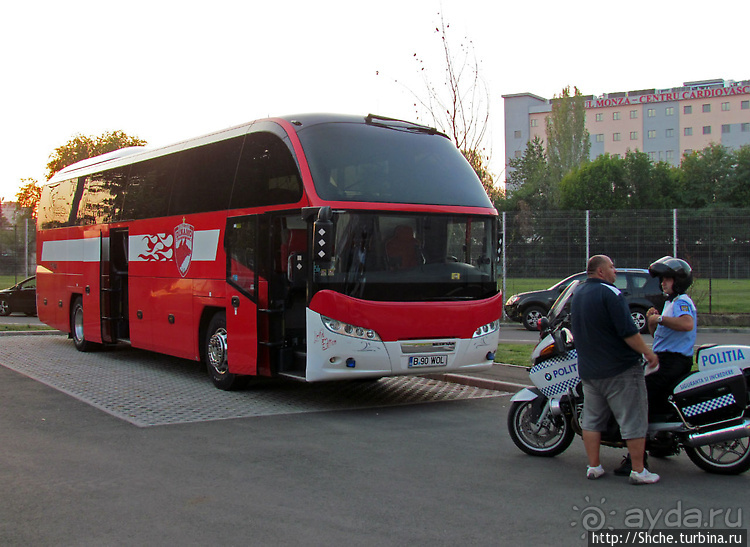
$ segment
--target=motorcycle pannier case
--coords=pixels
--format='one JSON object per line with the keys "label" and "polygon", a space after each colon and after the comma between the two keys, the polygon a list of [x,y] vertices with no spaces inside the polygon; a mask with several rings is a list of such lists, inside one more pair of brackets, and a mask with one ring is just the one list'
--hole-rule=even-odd
{"label": "motorcycle pannier case", "polygon": [[691,375],[681,382],[674,390],[674,401],[683,413],[688,422],[695,425],[703,425],[741,417],[747,405],[747,390],[744,378],[740,367],[725,367],[727,368],[700,372]]}

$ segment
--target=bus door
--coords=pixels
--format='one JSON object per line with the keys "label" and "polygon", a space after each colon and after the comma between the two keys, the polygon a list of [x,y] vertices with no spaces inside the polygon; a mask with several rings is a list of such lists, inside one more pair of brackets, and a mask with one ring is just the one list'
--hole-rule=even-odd
{"label": "bus door", "polygon": [[258,332],[257,315],[259,293],[265,293],[265,286],[259,290],[260,280],[257,273],[258,217],[254,216],[228,217],[225,235],[225,242],[227,261],[227,279],[228,283],[226,312],[227,344],[229,371],[234,374],[255,375],[263,373],[258,367]]}
{"label": "bus door", "polygon": [[129,340],[128,303],[128,228],[112,229],[108,238],[101,236],[100,291],[101,325],[102,341],[106,343],[113,343],[119,340]]}
{"label": "bus door", "polygon": [[[274,375],[278,373],[304,378],[305,322],[305,310],[306,286],[304,272],[300,274],[299,269],[307,270],[303,262],[307,245],[306,225],[298,212],[293,214],[268,213],[256,216],[236,217],[228,219],[226,240],[228,261],[228,282],[227,329],[230,372],[242,374]],[[248,370],[237,362],[242,363],[253,363]]]}

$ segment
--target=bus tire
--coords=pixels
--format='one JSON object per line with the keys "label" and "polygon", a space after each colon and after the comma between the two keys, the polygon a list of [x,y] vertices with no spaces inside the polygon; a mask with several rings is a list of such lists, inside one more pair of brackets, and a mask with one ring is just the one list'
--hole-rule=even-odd
{"label": "bus tire", "polygon": [[214,314],[209,323],[206,333],[204,359],[209,377],[217,388],[228,391],[243,388],[246,384],[246,377],[228,372],[226,317],[225,312],[221,311]]}
{"label": "bus tire", "polygon": [[84,330],[84,315],[82,297],[79,296],[75,298],[71,307],[70,318],[70,329],[72,338],[76,349],[82,352],[89,352],[95,350],[99,345],[85,339]]}

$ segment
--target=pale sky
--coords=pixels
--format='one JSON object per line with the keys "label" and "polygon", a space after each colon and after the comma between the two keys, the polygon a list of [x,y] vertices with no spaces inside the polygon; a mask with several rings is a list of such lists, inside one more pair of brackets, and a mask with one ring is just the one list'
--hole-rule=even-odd
{"label": "pale sky", "polygon": [[737,80],[750,79],[750,66],[747,62],[750,3],[743,0],[630,3],[581,1],[489,2],[482,0],[380,0],[368,3],[338,0],[261,2],[256,0],[130,0],[123,2],[41,0],[36,2],[11,2],[4,6],[0,28],[2,83],[0,90],[0,198],[13,201],[22,178],[32,177],[42,182],[50,153],[78,133],[93,136],[119,129],[148,141],[150,146],[164,145],[263,117],[311,112],[329,112],[364,115],[373,113],[416,121],[411,91],[424,96],[424,87],[413,54],[421,56],[434,83],[442,81],[442,47],[435,31],[441,11],[450,27],[449,40],[456,53],[466,36],[471,40],[490,94],[492,170],[501,181],[504,156],[502,94],[529,92],[549,99],[569,84],[588,94],[679,86],[686,81],[720,78]]}

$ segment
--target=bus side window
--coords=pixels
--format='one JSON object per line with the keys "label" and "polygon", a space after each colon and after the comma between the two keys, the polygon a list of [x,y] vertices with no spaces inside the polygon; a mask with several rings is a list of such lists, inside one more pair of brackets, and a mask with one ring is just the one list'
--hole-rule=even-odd
{"label": "bus side window", "polygon": [[171,186],[174,175],[174,169],[177,158],[175,155],[168,155],[133,164],[129,173],[127,188],[121,215],[121,220],[132,219],[142,219],[155,217],[166,216]]}
{"label": "bus side window", "polygon": [[226,210],[229,204],[232,187],[244,138],[241,136],[182,151],[178,154],[179,158],[169,209],[171,215],[197,213],[211,211]]}
{"label": "bus side window", "polygon": [[77,193],[79,178],[67,180],[45,187],[40,201],[39,216],[41,227],[45,229],[68,226],[70,225],[71,211],[74,210],[73,206],[75,198],[81,198]]}
{"label": "bus side window", "polygon": [[286,145],[276,136],[268,132],[248,133],[239,165],[232,194],[230,209],[290,203],[297,203],[302,197],[302,183],[295,161]]}
{"label": "bus side window", "polygon": [[117,220],[123,204],[124,194],[129,168],[125,167],[87,176],[84,181],[84,188],[77,214],[77,225],[84,225],[101,224]]}

